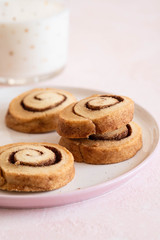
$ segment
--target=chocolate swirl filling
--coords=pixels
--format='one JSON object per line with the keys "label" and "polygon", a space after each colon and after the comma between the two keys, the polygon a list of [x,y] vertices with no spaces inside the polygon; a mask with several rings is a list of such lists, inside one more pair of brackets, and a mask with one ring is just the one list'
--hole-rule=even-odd
{"label": "chocolate swirl filling", "polygon": [[123,101],[123,98],[119,96],[111,95],[113,96],[107,95],[102,95],[98,97],[96,97],[92,99],[86,103],[86,108],[90,109],[91,110],[99,110],[107,108],[115,105],[118,104],[118,103]]}
{"label": "chocolate swirl filling", "polygon": [[[62,157],[61,152],[55,148],[54,147],[46,146],[42,146],[48,149],[54,154],[52,158],[44,159],[38,162],[38,160],[36,163],[36,156],[34,162],[21,161],[16,159],[16,154],[20,152],[20,151],[29,150],[33,151],[37,153],[39,154],[37,155],[43,155],[43,151],[42,151],[35,149],[30,148],[22,149],[19,150],[11,153],[8,160],[11,163],[17,165],[21,165],[35,167],[40,167],[49,166],[55,164],[56,164],[61,161]],[[28,153],[25,155],[29,157],[31,156],[30,153]]]}
{"label": "chocolate swirl filling", "polygon": [[131,126],[128,123],[126,126],[120,129],[118,129],[110,133],[95,135],[97,134],[90,135],[89,138],[91,140],[101,140],[105,141],[103,140],[110,141],[118,141],[122,139],[126,138],[130,136],[132,132]]}
{"label": "chocolate swirl filling", "polygon": [[[38,93],[38,94],[33,96],[32,101],[28,103],[26,100],[27,97],[29,97],[29,95],[25,96],[21,102],[21,105],[24,110],[32,112],[41,112],[49,110],[59,106],[60,105],[64,102],[66,101],[67,97],[63,94],[57,92],[49,93],[48,97],[46,91],[46,97],[42,97],[43,91],[42,93]],[[47,106],[40,107],[40,103],[46,100],[47,98],[51,104],[45,105]],[[56,95],[57,95],[59,99],[52,99],[52,98],[51,94]],[[34,100],[34,107],[32,104]]]}

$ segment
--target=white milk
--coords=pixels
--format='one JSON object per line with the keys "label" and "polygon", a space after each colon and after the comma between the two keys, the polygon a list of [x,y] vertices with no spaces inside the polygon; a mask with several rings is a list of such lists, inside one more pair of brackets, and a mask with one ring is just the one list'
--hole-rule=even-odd
{"label": "white milk", "polygon": [[35,79],[42,78],[46,75],[52,75],[62,69],[66,62],[68,42],[68,33],[69,11],[63,2],[51,0],[7,0],[1,0],[0,3],[0,78],[6,78],[19,79],[23,78],[28,79],[34,78]]}

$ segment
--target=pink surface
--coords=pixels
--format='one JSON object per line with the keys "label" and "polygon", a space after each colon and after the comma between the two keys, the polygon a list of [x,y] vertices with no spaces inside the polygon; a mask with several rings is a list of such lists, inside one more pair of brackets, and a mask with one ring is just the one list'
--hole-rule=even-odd
{"label": "pink surface", "polygon": [[[159,30],[160,14],[160,2],[155,0],[151,1],[137,0],[133,1],[103,0],[70,0],[72,10],[69,59],[67,68],[63,73],[48,84],[88,87],[129,96],[153,114],[158,121],[160,118],[160,109],[159,105],[160,97],[160,70],[159,66],[160,60],[160,34]],[[89,239],[130,240],[152,240],[160,240],[160,166],[159,162],[160,156],[160,150],[157,154],[154,158],[142,171],[126,184],[112,192],[101,197],[80,203],[75,204],[62,207],[43,209],[21,210],[16,210],[0,209],[0,239],[8,240],[9,239],[21,240],[30,239],[56,239],[61,240],[84,239],[91,240]]]}

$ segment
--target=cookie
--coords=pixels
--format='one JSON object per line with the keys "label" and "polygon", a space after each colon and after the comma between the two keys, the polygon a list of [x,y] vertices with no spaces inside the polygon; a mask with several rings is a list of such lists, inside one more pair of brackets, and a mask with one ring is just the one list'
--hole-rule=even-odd
{"label": "cookie", "polygon": [[62,136],[68,138],[88,138],[92,134],[102,134],[106,132],[110,132],[122,127],[129,123],[132,120],[134,111],[134,102],[130,98],[122,96],[110,95],[94,95],[84,99],[70,105],[63,110],[61,112],[58,117],[57,132]]}
{"label": "cookie", "polygon": [[76,98],[70,93],[63,90],[54,89],[50,88],[42,89],[43,88],[38,88],[26,92],[13,99],[10,104],[8,111],[6,115],[6,124],[8,127],[17,131],[28,133],[40,133],[52,131],[56,129],[57,121],[58,114],[67,106],[72,103],[76,101]]}
{"label": "cookie", "polygon": [[128,159],[134,156],[137,152],[137,151],[141,149],[142,145],[142,133],[141,129],[135,122],[131,122],[124,127],[115,131],[101,135],[92,135],[87,139],[72,139],[61,137],[59,144],[67,148],[73,155],[76,162],[82,162],[92,164],[106,164],[117,163]]}
{"label": "cookie", "polygon": [[47,191],[59,188],[67,184],[73,179],[75,171],[74,166],[74,160],[72,154],[68,150],[61,146],[57,144],[43,143],[16,143],[0,147],[0,190],[15,191],[32,192]]}

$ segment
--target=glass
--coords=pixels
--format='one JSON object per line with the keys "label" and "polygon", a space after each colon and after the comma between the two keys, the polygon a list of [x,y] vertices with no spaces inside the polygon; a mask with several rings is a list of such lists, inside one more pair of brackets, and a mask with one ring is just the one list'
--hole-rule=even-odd
{"label": "glass", "polygon": [[1,0],[0,3],[0,83],[13,85],[18,84],[24,84],[48,79],[61,72],[65,65],[67,60],[68,37],[69,23],[69,10],[65,1],[43,0]]}

